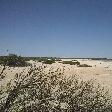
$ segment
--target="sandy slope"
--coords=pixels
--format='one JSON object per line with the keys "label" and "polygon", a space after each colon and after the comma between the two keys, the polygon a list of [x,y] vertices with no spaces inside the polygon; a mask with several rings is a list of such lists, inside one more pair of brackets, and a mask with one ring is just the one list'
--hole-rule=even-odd
{"label": "sandy slope", "polygon": [[[46,69],[46,72],[50,69],[56,70],[57,68],[61,68],[59,69],[64,70],[66,76],[69,76],[75,74],[79,75],[83,80],[95,79],[103,86],[107,86],[105,87],[111,90],[112,90],[112,62],[97,61],[89,60],[85,60],[79,59],[81,60],[77,60],[82,64],[85,64],[92,65],[92,67],[78,67],[74,65],[62,64],[57,62],[51,65],[45,65],[43,66],[46,66],[45,71]],[[7,67],[4,73],[6,74],[6,77],[4,81],[2,82],[0,82],[1,84],[5,84],[7,82],[11,80],[9,79],[13,79],[14,75],[17,73],[19,73],[23,71],[24,69],[25,73],[23,74],[26,74],[29,68],[27,67],[21,67],[9,68]],[[42,63],[39,63],[31,61],[29,62],[36,66],[42,66],[44,65]],[[0,68],[0,72],[2,68],[2,67],[1,65]]]}

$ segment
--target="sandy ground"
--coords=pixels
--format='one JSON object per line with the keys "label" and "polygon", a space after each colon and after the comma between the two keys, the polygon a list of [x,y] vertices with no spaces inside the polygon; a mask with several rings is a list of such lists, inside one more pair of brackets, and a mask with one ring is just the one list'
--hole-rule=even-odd
{"label": "sandy ground", "polygon": [[[74,65],[62,64],[57,62],[53,64],[49,65],[45,65],[44,63],[44,65],[41,63],[35,62],[31,60],[30,63],[32,63],[32,65],[39,66],[46,66],[46,72],[50,69],[56,70],[57,68],[61,68],[59,69],[64,70],[64,74],[67,76],[73,75],[76,74],[84,80],[96,79],[98,83],[99,83],[103,86],[104,86],[111,91],[112,91],[112,61],[100,61],[90,60],[78,59],[78,61],[82,64],[87,64],[93,66],[91,67],[78,67]],[[28,72],[29,67],[14,67],[16,68],[11,67],[7,67],[5,71],[4,70],[4,74],[6,74],[6,77],[4,81],[2,82],[0,82],[2,84],[0,85],[5,84],[9,81],[15,77],[13,76],[17,73],[21,73],[24,70],[25,71],[24,74]],[[2,70],[2,66],[0,66],[0,71]],[[71,60],[69,59],[62,59],[65,60]]]}

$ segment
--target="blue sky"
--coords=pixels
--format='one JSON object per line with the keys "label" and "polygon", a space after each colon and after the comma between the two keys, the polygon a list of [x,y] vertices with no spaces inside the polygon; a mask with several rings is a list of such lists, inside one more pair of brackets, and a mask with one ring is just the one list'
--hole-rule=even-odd
{"label": "blue sky", "polygon": [[26,56],[39,56],[74,57],[112,57],[112,0],[0,0],[0,55],[5,55],[8,53],[5,51],[9,50],[10,53],[15,53],[19,55]]}

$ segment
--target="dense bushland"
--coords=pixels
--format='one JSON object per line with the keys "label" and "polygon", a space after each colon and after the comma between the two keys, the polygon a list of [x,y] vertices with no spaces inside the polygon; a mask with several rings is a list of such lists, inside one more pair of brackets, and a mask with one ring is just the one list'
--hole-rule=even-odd
{"label": "dense bushland", "polygon": [[30,64],[26,62],[24,58],[20,56],[18,56],[14,54],[9,54],[9,56],[4,56],[0,58],[0,64],[12,67],[23,67],[31,65]]}
{"label": "dense bushland", "polygon": [[27,58],[29,57],[25,58],[24,56],[24,59],[28,61],[31,60],[41,62],[45,64],[50,64],[55,63],[56,58],[50,57],[31,57]]}
{"label": "dense bushland", "polygon": [[[110,97],[108,96],[108,92],[105,92],[104,88],[103,88],[99,85],[100,84],[96,85],[93,80],[86,81],[86,82],[82,80],[75,75],[71,76],[67,79],[64,75],[64,69],[62,70],[58,69],[54,71],[53,71],[52,67],[47,74],[46,70],[45,72],[45,67],[40,67],[36,68],[30,68],[27,74],[24,74],[24,72],[15,75],[15,78],[7,83],[6,86],[2,85],[0,87],[0,112],[111,112],[112,110],[112,103]],[[0,74],[0,76],[4,75],[5,68],[5,66]],[[0,78],[0,82],[4,81],[5,76],[4,78]]]}

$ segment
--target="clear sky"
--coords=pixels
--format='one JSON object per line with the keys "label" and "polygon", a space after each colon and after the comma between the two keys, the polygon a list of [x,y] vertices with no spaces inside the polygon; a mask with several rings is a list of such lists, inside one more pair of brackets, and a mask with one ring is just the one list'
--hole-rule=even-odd
{"label": "clear sky", "polygon": [[15,53],[19,55],[26,56],[44,56],[79,57],[112,57],[112,0],[0,0],[0,55],[3,55],[7,53],[6,51],[9,50],[10,53]]}

